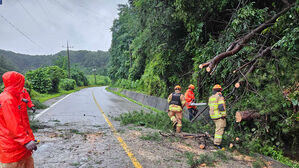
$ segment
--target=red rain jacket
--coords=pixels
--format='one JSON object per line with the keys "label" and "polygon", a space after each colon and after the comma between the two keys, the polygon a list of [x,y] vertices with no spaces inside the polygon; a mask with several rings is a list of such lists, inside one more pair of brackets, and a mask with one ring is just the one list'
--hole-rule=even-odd
{"label": "red rain jacket", "polygon": [[2,76],[5,88],[3,92],[0,95],[0,163],[9,163],[16,162],[22,159],[31,155],[32,151],[27,150],[24,145],[34,139],[30,137],[26,129],[26,122],[29,122],[23,120],[22,114],[20,110],[21,98],[20,100],[22,90],[23,90],[25,80],[24,76],[19,73],[12,71],[7,72]]}
{"label": "red rain jacket", "polygon": [[186,105],[187,109],[194,108],[196,108],[196,106],[190,106],[191,102],[195,100],[194,92],[190,89],[188,89],[185,94]]}
{"label": "red rain jacket", "polygon": [[29,119],[27,109],[27,105],[30,108],[32,108],[34,105],[31,100],[31,98],[28,92],[24,87],[21,95],[21,100],[24,99],[28,100],[28,103],[26,103],[23,101],[21,101],[21,108],[22,120],[23,120],[25,124],[25,128],[27,131],[30,137],[33,137],[31,138],[35,139],[33,133],[32,129],[30,127]]}

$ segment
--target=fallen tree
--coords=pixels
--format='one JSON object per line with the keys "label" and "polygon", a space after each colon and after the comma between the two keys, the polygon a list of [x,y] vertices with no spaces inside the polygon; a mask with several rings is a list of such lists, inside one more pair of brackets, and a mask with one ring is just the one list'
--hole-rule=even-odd
{"label": "fallen tree", "polygon": [[240,51],[255,35],[260,33],[265,29],[273,25],[277,19],[277,18],[286,13],[289,9],[295,5],[295,3],[293,3],[275,15],[264,23],[259,26],[243,37],[241,39],[237,40],[230,45],[225,52],[219,54],[212,59],[205,63],[199,65],[200,70],[201,69],[205,67],[207,67],[206,70],[208,72],[213,72],[214,68],[217,66],[220,61],[227,57],[234,55]]}

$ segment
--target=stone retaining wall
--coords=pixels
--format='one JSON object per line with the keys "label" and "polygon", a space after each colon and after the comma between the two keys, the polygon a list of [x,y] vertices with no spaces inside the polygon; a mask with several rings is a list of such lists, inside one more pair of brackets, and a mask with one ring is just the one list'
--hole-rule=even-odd
{"label": "stone retaining wall", "polygon": [[[135,93],[137,92],[126,90],[121,90],[118,88],[109,88],[109,89],[114,91],[119,92],[124,95],[132,99],[145,105],[150,106],[162,111],[167,111],[168,107],[169,103],[168,105],[167,99],[165,99],[158,97],[148,95],[140,93]],[[208,110],[210,108],[207,108],[199,118],[198,116],[198,120],[204,120],[209,119],[209,115]],[[188,111],[185,107],[184,109],[184,117],[187,118],[188,118]],[[207,106],[200,106],[198,107],[199,111],[201,111]]]}

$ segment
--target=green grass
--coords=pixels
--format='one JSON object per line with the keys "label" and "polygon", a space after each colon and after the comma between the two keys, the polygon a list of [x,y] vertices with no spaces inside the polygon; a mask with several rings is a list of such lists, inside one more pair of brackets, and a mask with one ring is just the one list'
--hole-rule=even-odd
{"label": "green grass", "polygon": [[255,168],[262,168],[267,166],[262,160],[258,159],[252,163],[252,167]]}
{"label": "green grass", "polygon": [[162,139],[161,135],[159,133],[155,132],[154,133],[150,133],[140,136],[139,138],[143,140],[154,141],[161,141]]}
{"label": "green grass", "polygon": [[188,161],[186,162],[189,164],[191,168],[195,168],[202,164],[205,164],[210,167],[213,167],[216,161],[214,157],[213,157],[208,154],[202,154],[198,156],[200,157],[195,157],[195,154],[188,152],[186,152],[185,155],[186,156]]}
{"label": "green grass", "polygon": [[70,133],[75,134],[81,134],[79,130],[75,129],[70,129],[70,131],[69,129]]}
{"label": "green grass", "polygon": [[[122,125],[127,125],[132,124],[136,126],[142,126],[146,127],[160,130],[165,132],[169,132],[169,130],[173,130],[172,123],[166,112],[161,112],[163,111],[157,112],[150,112],[138,111],[135,111],[131,112],[122,114],[118,117],[114,118],[115,120],[120,121]],[[205,131],[211,128],[207,125],[203,125],[201,122],[190,123],[187,119],[183,119],[182,122],[183,122],[183,126],[182,131],[185,132],[193,133],[197,133],[199,132],[198,128],[203,128],[199,130],[201,131]]]}
{"label": "green grass", "polygon": [[221,150],[217,150],[216,152],[213,152],[213,157],[217,160],[219,160],[225,162],[225,163],[228,162],[229,158],[230,159],[226,152]]}
{"label": "green grass", "polygon": [[31,94],[32,99],[40,101],[42,103],[50,99],[62,96],[62,95],[66,95],[80,90],[85,88],[92,87],[93,87],[93,85],[89,85],[89,86],[76,87],[74,90],[70,90],[68,91],[60,89],[58,93],[44,93],[46,94],[39,93],[33,90]]}
{"label": "green grass", "polygon": [[102,86],[106,86],[110,84],[111,83],[111,79],[110,81],[109,77],[106,76],[96,75],[96,84],[95,81],[94,75],[86,75],[86,76],[88,80],[90,85]]}

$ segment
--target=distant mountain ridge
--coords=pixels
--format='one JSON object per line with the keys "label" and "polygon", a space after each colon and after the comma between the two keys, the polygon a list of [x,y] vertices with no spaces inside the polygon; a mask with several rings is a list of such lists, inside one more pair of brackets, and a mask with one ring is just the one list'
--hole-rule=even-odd
{"label": "distant mountain ridge", "polygon": [[[53,55],[33,55],[21,54],[10,51],[2,50],[0,50],[0,57],[2,57],[13,66],[15,67],[15,70],[24,73],[30,70],[45,66],[54,65],[56,59],[60,56],[67,56],[67,55],[66,51],[61,51]],[[104,51],[92,51],[81,50],[77,51],[70,51],[70,57],[71,65],[77,65],[87,72],[91,72],[91,69],[95,68],[100,69],[105,69],[108,62],[109,57],[109,53]]]}

